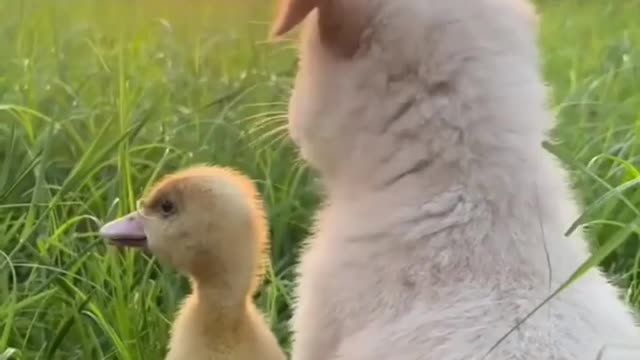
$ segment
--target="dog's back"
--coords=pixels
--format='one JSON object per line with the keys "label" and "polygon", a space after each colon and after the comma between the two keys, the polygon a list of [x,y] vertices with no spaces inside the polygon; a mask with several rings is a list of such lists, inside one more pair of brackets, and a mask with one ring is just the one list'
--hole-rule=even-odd
{"label": "dog's back", "polygon": [[293,360],[437,359],[442,360],[479,359],[488,353],[487,359],[595,359],[604,345],[640,343],[640,336],[629,310],[599,271],[593,270],[550,302],[500,342],[501,338],[563,282],[588,256],[587,246],[580,232],[567,239],[563,234],[578,213],[561,168],[540,145],[553,120],[546,108],[546,91],[539,71],[535,16],[529,3],[520,0],[285,0],[274,31],[280,34],[288,31],[311,12],[302,38],[300,67],[290,106],[290,132],[306,160],[321,173],[327,189],[327,201],[318,218],[317,231],[302,259],[294,324]]}

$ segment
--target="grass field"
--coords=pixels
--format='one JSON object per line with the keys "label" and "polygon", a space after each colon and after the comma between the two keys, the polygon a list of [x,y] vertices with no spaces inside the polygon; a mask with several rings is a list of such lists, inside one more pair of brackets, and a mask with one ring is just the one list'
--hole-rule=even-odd
{"label": "grass field", "polygon": [[[114,250],[95,235],[100,223],[132,209],[136,199],[158,176],[189,164],[206,162],[237,167],[256,179],[267,202],[272,230],[272,272],[258,299],[284,346],[288,347],[287,323],[296,253],[307,229],[318,198],[312,175],[303,167],[286,136],[286,99],[296,60],[290,44],[268,44],[266,38],[271,2],[250,1],[235,7],[222,1],[137,0],[0,1],[0,359],[58,359],[160,359],[163,354],[171,318],[187,288],[185,281],[140,253]],[[637,233],[640,226],[640,107],[640,27],[637,23],[640,0],[549,0],[541,2],[546,79],[553,88],[553,105],[560,117],[551,148],[567,165],[587,211],[576,223],[587,225],[604,267],[628,290],[627,299],[640,307],[640,256]]]}

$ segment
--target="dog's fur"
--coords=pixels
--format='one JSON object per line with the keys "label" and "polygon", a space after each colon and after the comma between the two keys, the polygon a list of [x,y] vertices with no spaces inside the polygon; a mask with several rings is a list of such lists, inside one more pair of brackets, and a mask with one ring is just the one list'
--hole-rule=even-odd
{"label": "dog's fur", "polygon": [[[561,167],[540,145],[553,120],[546,106],[546,92],[539,69],[536,14],[525,0],[283,0],[273,33],[284,34],[306,18],[301,45],[300,66],[289,108],[290,132],[308,163],[320,172],[327,191],[326,203],[319,213],[316,232],[302,258],[293,327],[294,333],[293,360],[387,360],[454,360],[481,359],[504,334],[571,275],[590,253],[583,235],[576,231],[569,239],[562,235],[579,213]],[[600,271],[592,270],[536,313],[485,358],[593,360],[605,344],[640,344],[640,335],[630,311]]]}

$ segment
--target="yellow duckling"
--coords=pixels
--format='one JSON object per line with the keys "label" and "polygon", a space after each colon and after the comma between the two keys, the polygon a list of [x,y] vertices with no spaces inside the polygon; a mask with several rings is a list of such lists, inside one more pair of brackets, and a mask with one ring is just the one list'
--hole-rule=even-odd
{"label": "yellow duckling", "polygon": [[172,174],[159,181],[142,201],[140,209],[103,226],[100,232],[102,236],[119,245],[147,248],[163,263],[173,266],[181,273],[190,276],[193,291],[185,301],[174,322],[166,360],[285,360],[286,356],[251,298],[263,278],[264,253],[268,245],[268,228],[261,199],[252,181],[240,173],[226,168],[198,166]]}

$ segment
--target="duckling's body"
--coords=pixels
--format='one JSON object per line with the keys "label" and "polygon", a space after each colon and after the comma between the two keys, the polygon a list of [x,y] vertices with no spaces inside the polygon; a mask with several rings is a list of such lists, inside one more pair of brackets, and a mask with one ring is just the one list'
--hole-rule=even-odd
{"label": "duckling's body", "polygon": [[105,225],[101,231],[102,235],[117,243],[132,246],[147,247],[162,262],[171,265],[191,279],[193,291],[184,302],[173,324],[167,360],[247,360],[251,359],[282,360],[286,357],[262,315],[251,300],[263,277],[264,253],[268,245],[268,232],[262,203],[252,181],[237,172],[223,168],[202,166],[188,169],[168,176],[154,186],[150,193],[142,202],[142,209]]}
{"label": "duckling's body", "polygon": [[268,360],[285,359],[274,336],[257,309],[252,303],[247,303],[245,308],[235,309],[227,309],[227,315],[217,311],[215,315],[210,314],[211,304],[204,303],[195,292],[186,300],[173,324],[172,334],[169,346],[170,350],[165,360],[181,360],[185,359],[202,360],[208,359],[251,360],[263,359]]}

